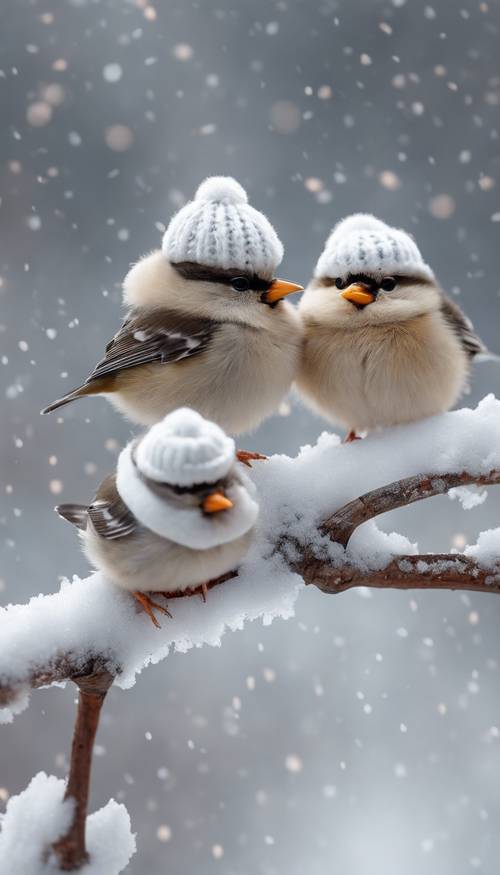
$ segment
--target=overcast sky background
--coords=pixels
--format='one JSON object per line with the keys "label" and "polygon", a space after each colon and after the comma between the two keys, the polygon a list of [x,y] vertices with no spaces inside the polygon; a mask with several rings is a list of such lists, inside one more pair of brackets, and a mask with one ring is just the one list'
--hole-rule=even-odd
{"label": "overcast sky background", "polygon": [[[59,417],[40,418],[39,409],[84,378],[120,322],[120,283],[131,261],[158,245],[166,222],[207,174],[234,174],[276,226],[286,248],[281,275],[305,284],[334,221],[353,211],[368,210],[411,231],[445,287],[467,311],[487,345],[499,352],[500,76],[498,66],[499,2],[397,0],[219,0],[215,2],[95,0],[4,0],[0,9],[0,423],[0,600],[16,602],[57,587],[59,577],[87,571],[74,534],[51,510],[56,501],[86,501],[133,431],[101,398],[74,404]],[[304,875],[461,875],[497,872],[500,853],[499,598],[448,593],[347,593],[334,599],[309,590],[300,597],[295,619],[264,628],[257,624],[226,637],[221,648],[173,656],[145,673],[132,691],[110,693],[98,739],[91,808],[101,807],[112,796],[125,801],[139,838],[129,875]],[[37,692],[29,709],[0,733],[0,796],[21,791],[39,769],[63,776],[70,744],[74,690]],[[447,549],[498,523],[500,501],[494,490],[485,504],[467,514],[447,499],[435,499],[381,520],[418,540],[422,549]],[[293,454],[327,426],[296,403],[289,417],[275,416],[244,442],[246,447]],[[466,405],[500,389],[498,365],[478,365]]]}

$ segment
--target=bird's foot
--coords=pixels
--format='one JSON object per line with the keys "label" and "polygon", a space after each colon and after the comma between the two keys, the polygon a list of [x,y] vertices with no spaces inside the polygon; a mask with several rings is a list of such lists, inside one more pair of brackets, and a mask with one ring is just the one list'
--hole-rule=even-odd
{"label": "bird's foot", "polygon": [[[152,591],[152,595],[161,597],[168,601],[170,595],[171,594],[164,591]],[[168,609],[168,603],[167,606],[162,609],[162,612],[166,614],[169,618],[173,619],[173,616]]]}
{"label": "bird's foot", "polygon": [[180,596],[184,596],[188,597],[196,595],[199,595],[204,603],[206,603],[209,586],[213,582],[209,581],[210,582],[203,582],[195,586],[190,587],[178,594]]}
{"label": "bird's foot", "polygon": [[[132,594],[142,607],[145,612],[151,620],[155,627],[161,628],[160,624],[154,614],[154,610],[156,610],[172,619],[172,615],[167,608],[159,604],[151,599],[149,594],[145,593],[146,592],[133,591]],[[166,593],[151,593],[154,594],[161,595],[166,597]]]}
{"label": "bird's foot", "polygon": [[343,442],[345,444],[353,442],[357,440],[361,440],[362,438],[356,434],[357,433],[353,430],[352,430],[344,437]]}
{"label": "bird's foot", "polygon": [[257,452],[253,452],[242,450],[238,450],[236,454],[238,461],[250,468],[252,467],[251,462],[254,461],[267,460],[268,457],[264,455]]}

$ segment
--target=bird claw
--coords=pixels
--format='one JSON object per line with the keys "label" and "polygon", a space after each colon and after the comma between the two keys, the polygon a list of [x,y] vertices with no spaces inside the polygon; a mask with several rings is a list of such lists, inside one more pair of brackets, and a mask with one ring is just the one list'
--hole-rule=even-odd
{"label": "bird claw", "polygon": [[269,458],[262,454],[257,452],[253,452],[242,450],[238,450],[236,454],[238,461],[250,468],[252,467],[251,462],[254,461],[266,460]]}
{"label": "bird claw", "polygon": [[[147,593],[137,591],[133,591],[132,594],[137,601],[151,620],[153,624],[156,628],[161,628],[161,626],[154,614],[154,610],[156,610],[172,619],[172,615],[167,608],[152,600]],[[158,592],[153,594],[162,595],[163,597],[167,597],[165,593]]]}
{"label": "bird claw", "polygon": [[346,444],[353,442],[357,440],[361,440],[362,438],[356,434],[355,430],[351,430],[343,439],[343,443]]}

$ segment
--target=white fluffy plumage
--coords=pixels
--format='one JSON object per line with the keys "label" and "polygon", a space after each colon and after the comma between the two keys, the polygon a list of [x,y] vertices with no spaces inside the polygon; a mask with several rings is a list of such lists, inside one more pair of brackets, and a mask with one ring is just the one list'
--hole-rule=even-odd
{"label": "white fluffy plumage", "polygon": [[[120,455],[116,472],[102,481],[90,505],[62,505],[57,508],[60,515],[79,528],[84,550],[91,563],[117,585],[139,595],[150,592],[177,593],[203,585],[237,567],[249,547],[258,515],[258,506],[255,487],[237,463],[233,444],[214,423],[208,422],[193,411],[184,409],[170,414],[155,427],[154,442],[150,440],[151,431],[128,444]],[[155,459],[155,479],[150,479],[147,474],[152,448]],[[184,476],[180,470],[183,458],[188,469]],[[154,455],[163,437],[162,454]],[[146,452],[140,455],[141,443],[146,443]],[[183,454],[181,446],[183,442],[187,445]],[[174,482],[166,480],[173,474]],[[163,470],[165,480],[160,479]]]}
{"label": "white fluffy plumage", "polygon": [[316,267],[315,274],[301,300],[299,309],[304,324],[305,338],[297,385],[305,401],[331,421],[354,433],[413,421],[445,411],[452,407],[466,387],[472,359],[487,351],[458,305],[444,295],[414,241],[406,232],[392,228],[374,217],[358,214],[341,221],[328,240]]}
{"label": "white fluffy plumage", "polygon": [[232,178],[214,177],[203,181],[193,200],[175,214],[165,234],[162,248],[139,260],[127,274],[123,287],[124,304],[129,309],[124,323],[107,345],[105,353],[83,384],[43,410],[46,414],[76,399],[92,395],[103,395],[132,421],[150,426],[180,406],[189,405],[233,435],[253,429],[276,410],[297,375],[303,329],[295,308],[282,298],[303,287],[274,278],[274,271],[281,260],[284,250],[267,218],[248,204],[245,190]]}

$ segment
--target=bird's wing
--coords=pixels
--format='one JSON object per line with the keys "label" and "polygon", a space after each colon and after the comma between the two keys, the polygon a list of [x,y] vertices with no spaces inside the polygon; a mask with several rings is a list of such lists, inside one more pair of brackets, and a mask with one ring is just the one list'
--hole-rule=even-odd
{"label": "bird's wing", "polygon": [[55,506],[55,511],[64,519],[76,527],[84,531],[86,529],[88,517],[88,509],[86,505],[72,504],[68,503]]}
{"label": "bird's wing", "polygon": [[55,510],[63,518],[84,532],[90,519],[96,533],[102,537],[109,539],[115,539],[131,534],[139,527],[137,520],[121,498],[116,487],[116,477],[114,474],[106,477],[99,486],[95,497],[90,505],[64,504],[56,506]]}
{"label": "bird's wing", "polygon": [[105,539],[112,540],[127,536],[137,530],[138,525],[135,517],[119,497],[114,500],[97,499],[88,507],[88,516],[96,533]]}
{"label": "bird's wing", "polygon": [[477,334],[475,332],[473,324],[456,303],[443,294],[441,305],[441,313],[449,326],[457,336],[465,352],[472,358],[479,355],[488,355],[489,351]]}
{"label": "bird's wing", "polygon": [[95,531],[100,536],[107,539],[114,539],[126,536],[137,530],[139,524],[135,517],[121,498],[116,487],[116,478],[114,474],[106,477],[99,486],[97,493],[90,505],[67,504],[59,505],[54,509],[59,515],[83,531],[87,529],[89,519]]}
{"label": "bird's wing", "polygon": [[105,356],[96,366],[85,382],[90,383],[102,377],[113,375],[122,370],[150,363],[173,363],[197,355],[206,350],[217,324],[209,319],[194,317],[169,310],[160,309],[148,313],[132,312],[127,318],[118,332],[107,345]]}

